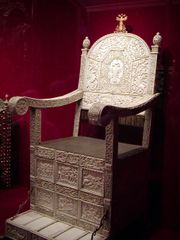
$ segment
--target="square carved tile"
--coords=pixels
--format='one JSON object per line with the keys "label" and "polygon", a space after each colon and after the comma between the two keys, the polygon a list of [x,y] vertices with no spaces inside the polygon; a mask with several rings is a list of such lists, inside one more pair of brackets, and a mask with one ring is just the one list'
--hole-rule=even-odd
{"label": "square carved tile", "polygon": [[53,165],[52,161],[46,160],[40,158],[36,158],[38,159],[35,161],[37,161],[36,165],[37,167],[36,172],[37,170],[37,177],[41,179],[52,181],[53,181],[54,177],[53,179]]}
{"label": "square carved tile", "polygon": [[56,168],[56,183],[64,185],[66,185],[74,187],[78,187],[78,175],[79,175],[78,171],[78,167],[75,167],[70,165],[59,163],[57,163]]}
{"label": "square carved tile", "polygon": [[57,214],[59,213],[63,213],[74,216],[77,216],[78,212],[78,201],[76,199],[65,196],[64,195],[56,194],[56,208]]}
{"label": "square carved tile", "polygon": [[96,223],[99,224],[101,219],[103,215],[103,207],[95,205],[90,204],[85,202],[81,202],[81,219],[92,222],[92,223]]}
{"label": "square carved tile", "polygon": [[43,207],[47,209],[53,210],[54,206],[54,193],[50,191],[44,190],[46,189],[36,188],[35,199],[35,204],[40,207]]}
{"label": "square carved tile", "polygon": [[98,194],[98,195],[102,195],[104,190],[104,177],[103,172],[97,171],[94,170],[94,171],[86,169],[82,169],[82,176],[81,189],[92,191]]}

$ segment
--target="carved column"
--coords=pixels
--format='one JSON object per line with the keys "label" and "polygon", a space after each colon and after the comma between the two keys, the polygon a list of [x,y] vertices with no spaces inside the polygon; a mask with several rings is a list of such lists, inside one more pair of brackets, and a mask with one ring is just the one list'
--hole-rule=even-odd
{"label": "carved column", "polygon": [[[83,47],[81,51],[82,51],[81,56],[80,72],[79,81],[78,89],[83,89],[84,73],[86,60],[89,46],[90,46],[90,42],[88,38],[89,37],[86,37],[83,42]],[[79,130],[80,119],[81,111],[81,102],[79,102],[81,101],[77,102],[76,106],[75,115],[74,123],[73,136],[78,136]]]}
{"label": "carved column", "polygon": [[118,119],[116,118],[112,120],[111,121],[105,128],[106,134],[105,138],[106,144],[105,162],[104,179],[104,202],[105,212],[107,209],[109,213],[108,215],[109,219],[108,220],[108,225],[110,224],[111,212],[111,206],[112,192],[112,188],[113,168],[113,162],[116,158],[117,160],[118,146],[118,135],[117,137],[118,129]]}
{"label": "carved column", "polygon": [[31,128],[30,137],[30,176],[31,196],[30,202],[31,204],[31,208],[34,204],[35,192],[34,183],[35,185],[36,169],[36,163],[35,150],[34,146],[40,143],[41,141],[41,110],[33,108],[31,108],[30,111],[30,130]]}
{"label": "carved column", "polygon": [[30,140],[31,146],[33,146],[39,144],[41,141],[41,110],[33,108],[31,108],[30,111],[30,130],[31,128],[30,136]]}
{"label": "carved column", "polygon": [[[161,40],[161,37],[159,33],[158,33],[154,36],[153,40],[153,44],[151,47],[151,62],[150,66],[151,66],[150,70],[148,88],[148,94],[153,94],[155,91],[155,86],[156,70],[157,61],[158,55],[158,51]],[[152,119],[152,110],[150,109],[145,111],[145,118],[143,134],[143,138],[142,143],[143,147],[148,148],[150,139],[150,134]]]}

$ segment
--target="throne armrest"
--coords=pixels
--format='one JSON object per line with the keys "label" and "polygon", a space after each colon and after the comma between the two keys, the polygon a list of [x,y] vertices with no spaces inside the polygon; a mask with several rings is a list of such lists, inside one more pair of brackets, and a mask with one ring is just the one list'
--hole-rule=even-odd
{"label": "throne armrest", "polygon": [[115,106],[109,105],[102,103],[94,103],[89,110],[88,115],[90,123],[94,125],[106,126],[114,117],[125,117],[137,114],[147,109],[152,107],[156,102],[160,94],[156,93],[157,94],[150,95],[146,95],[138,98],[138,100],[134,102],[128,103],[127,106]]}
{"label": "throne armrest", "polygon": [[9,106],[9,110],[12,112],[14,112],[20,115],[23,115],[28,111],[29,107],[34,108],[41,109],[58,107],[66,105],[77,101],[83,98],[83,91],[78,89],[76,90],[62,96],[51,98],[40,99],[22,96],[22,97],[19,96],[13,97],[10,99],[8,104]]}

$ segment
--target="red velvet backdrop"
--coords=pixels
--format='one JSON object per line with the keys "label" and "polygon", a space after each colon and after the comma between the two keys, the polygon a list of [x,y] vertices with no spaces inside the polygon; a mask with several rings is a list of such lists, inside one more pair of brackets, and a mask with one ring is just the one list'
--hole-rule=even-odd
{"label": "red velvet backdrop", "polygon": [[[64,0],[58,1],[42,0],[44,1],[35,0],[17,1],[18,4],[13,3],[9,4],[8,1],[4,7],[4,11],[1,17],[2,21],[2,40],[0,43],[0,48],[1,54],[0,59],[1,79],[0,98],[4,98],[6,92],[10,97],[18,95],[21,96],[41,97],[45,98],[59,96],[77,88],[79,72],[79,64],[80,60],[82,36],[84,31],[83,20],[83,12],[76,2]],[[29,114],[24,117],[15,116],[15,123],[13,134],[14,139],[13,146],[13,151],[17,153],[13,157],[16,164],[14,164],[15,170],[18,171],[15,181],[27,186],[29,183]],[[72,134],[72,124],[73,114],[71,110],[73,106],[56,111],[50,110],[43,112],[43,129],[42,134],[43,139],[58,137]]]}
{"label": "red velvet backdrop", "polygon": [[[139,35],[150,45],[154,34],[159,31],[163,37],[161,52],[161,80],[163,80],[163,91],[161,103],[157,110],[156,125],[156,131],[154,131],[154,144],[152,150],[153,161],[152,172],[152,176],[153,180],[158,187],[157,197],[161,204],[155,206],[162,207],[161,219],[164,224],[170,227],[176,228],[180,227],[180,176],[179,172],[180,166],[179,140],[180,132],[180,115],[178,109],[180,99],[179,95],[180,87],[178,83],[180,72],[180,52],[179,48],[180,34],[180,23],[179,18],[180,6],[180,2],[171,0],[167,1],[128,1],[124,4],[120,3],[107,5],[103,5],[100,7],[91,7],[84,9],[76,1],[68,0],[55,1],[47,0],[18,1],[20,5],[12,7],[12,10],[8,12],[4,9],[5,14],[0,15],[0,53],[0,81],[1,85],[0,90],[0,98],[3,98],[6,93],[11,97],[15,95],[26,95],[34,97],[52,97],[66,93],[76,88],[78,81],[81,41],[88,34],[92,42],[102,35],[113,32],[116,25],[115,16],[124,11],[129,17],[127,24],[130,31]],[[15,117],[13,153],[14,153],[15,165],[18,170],[18,184],[29,186],[29,131],[28,127],[29,123],[29,115],[22,117]],[[57,110],[55,114],[53,109],[43,112],[43,139],[66,136],[72,134],[73,112],[74,105]]]}

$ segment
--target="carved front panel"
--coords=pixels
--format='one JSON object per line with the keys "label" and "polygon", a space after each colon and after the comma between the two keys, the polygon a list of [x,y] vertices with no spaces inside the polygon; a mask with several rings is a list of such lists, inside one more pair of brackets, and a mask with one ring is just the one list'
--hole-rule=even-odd
{"label": "carved front panel", "polygon": [[77,154],[61,151],[56,151],[56,160],[61,162],[70,163],[68,164],[78,165],[79,161],[79,154]]}
{"label": "carved front panel", "polygon": [[47,190],[54,191],[55,187],[53,183],[39,179],[36,179],[36,187],[38,187],[43,188]]}
{"label": "carved front panel", "polygon": [[78,196],[78,190],[74,189],[71,187],[67,187],[59,185],[56,185],[55,188],[55,192],[60,194],[60,193],[67,196],[75,198],[79,197]]}
{"label": "carved front panel", "polygon": [[99,195],[101,195],[103,194],[104,184],[104,179],[103,172],[95,171],[84,169],[82,171],[82,184],[81,188],[85,190],[92,191]]}
{"label": "carved front panel", "polygon": [[47,160],[41,159],[38,158],[37,161],[37,165],[36,163],[37,169],[36,168],[37,173],[37,177],[43,179],[53,181],[53,164],[52,162]]}
{"label": "carved front panel", "polygon": [[50,159],[54,159],[55,157],[55,151],[52,149],[47,148],[38,146],[39,147],[36,147],[35,151],[35,155],[39,157]]}
{"label": "carved front panel", "polygon": [[80,166],[87,168],[95,169],[99,170],[103,170],[104,168],[104,159],[97,158],[88,156],[81,155],[80,158]]}
{"label": "carved front panel", "polygon": [[86,203],[87,202],[82,202],[81,205],[81,218],[85,220],[90,221],[94,223],[100,223],[100,221],[103,215],[103,207],[98,206]]}
{"label": "carved front panel", "polygon": [[7,223],[6,226],[6,235],[11,238],[13,239],[17,239],[24,240],[28,239],[27,236],[27,231],[20,228],[19,228]]}
{"label": "carved front panel", "polygon": [[51,209],[52,211],[54,204],[54,194],[51,192],[43,189],[37,188],[36,189],[36,205],[44,207],[48,209]]}
{"label": "carved front panel", "polygon": [[78,202],[77,200],[63,195],[57,194],[56,197],[56,202],[57,214],[60,213],[64,213],[70,215],[77,216],[78,206]]}
{"label": "carved front panel", "polygon": [[82,191],[80,191],[80,195],[79,198],[83,201],[84,201],[95,204],[99,205],[103,205],[104,204],[103,197],[100,197],[95,195],[91,193],[87,193]]}
{"label": "carved front panel", "polygon": [[56,174],[56,182],[59,184],[63,184],[67,185],[66,184],[71,186],[78,187],[78,169],[77,167],[73,167],[70,165],[66,165],[61,163],[57,163]]}

